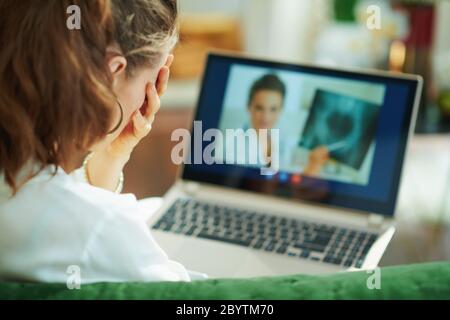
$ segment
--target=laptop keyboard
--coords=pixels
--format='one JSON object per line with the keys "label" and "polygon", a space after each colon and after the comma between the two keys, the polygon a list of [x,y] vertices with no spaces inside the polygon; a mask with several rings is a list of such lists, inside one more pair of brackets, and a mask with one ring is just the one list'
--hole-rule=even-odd
{"label": "laptop keyboard", "polygon": [[281,217],[263,213],[222,206],[205,202],[201,202],[191,199],[178,199],[152,227],[154,229],[195,237],[219,241],[284,255],[350,267],[360,268],[368,251],[377,238],[377,234],[311,222]]}

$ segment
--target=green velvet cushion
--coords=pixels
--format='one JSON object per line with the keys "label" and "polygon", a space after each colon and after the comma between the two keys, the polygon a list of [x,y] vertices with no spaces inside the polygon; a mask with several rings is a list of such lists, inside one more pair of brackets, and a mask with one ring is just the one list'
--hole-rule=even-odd
{"label": "green velvet cushion", "polygon": [[99,283],[87,285],[82,285],[80,290],[68,290],[65,284],[6,283],[0,283],[0,299],[7,299],[450,299],[450,262],[431,263],[381,268],[381,289],[368,290],[367,285],[367,279],[372,275],[365,272],[347,272],[324,276],[310,276],[304,275],[243,279],[227,279],[200,281],[189,283],[182,282],[132,283]]}

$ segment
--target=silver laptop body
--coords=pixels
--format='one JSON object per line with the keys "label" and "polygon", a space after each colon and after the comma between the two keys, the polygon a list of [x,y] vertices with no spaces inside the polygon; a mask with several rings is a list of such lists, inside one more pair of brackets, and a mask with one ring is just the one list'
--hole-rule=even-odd
{"label": "silver laptop body", "polygon": [[[406,103],[410,113],[405,117],[407,124],[403,139],[399,142],[400,154],[397,164],[393,188],[390,208],[392,215],[364,209],[364,200],[358,209],[307,199],[306,200],[226,185],[227,178],[213,183],[193,170],[187,177],[186,172],[191,165],[182,165],[180,177],[165,195],[163,205],[149,220],[149,225],[156,240],[172,260],[181,262],[188,269],[205,273],[212,277],[247,277],[295,274],[321,274],[347,270],[371,269],[376,267],[394,234],[394,211],[407,144],[413,129],[420,98],[422,81],[418,76],[372,71],[347,71],[309,66],[302,66],[306,72],[319,70],[338,77],[334,72],[344,72],[343,76],[373,76],[395,85],[404,81],[415,86],[409,94],[414,96]],[[234,65],[244,64],[249,67],[286,68],[297,65],[279,63],[227,54],[209,54],[202,86],[204,92],[208,81],[207,73],[212,72],[210,64],[219,63],[215,60]],[[239,230],[228,230],[228,239],[224,225],[235,227],[242,225]],[[171,225],[165,223],[168,213],[172,215]],[[198,105],[203,102],[201,92]],[[267,227],[259,227],[259,222]],[[197,111],[197,120],[201,120]],[[266,237],[265,243],[259,243]],[[193,214],[197,220],[193,222]],[[241,238],[233,238],[238,234]]]}

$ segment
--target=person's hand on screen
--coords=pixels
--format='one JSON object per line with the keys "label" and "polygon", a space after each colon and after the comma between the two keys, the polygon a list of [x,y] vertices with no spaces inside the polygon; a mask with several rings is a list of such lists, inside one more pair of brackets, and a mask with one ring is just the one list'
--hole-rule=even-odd
{"label": "person's hand on screen", "polygon": [[326,146],[319,146],[312,150],[309,155],[309,159],[308,164],[304,171],[304,175],[313,176],[317,176],[320,172],[322,168],[330,158],[329,152]]}

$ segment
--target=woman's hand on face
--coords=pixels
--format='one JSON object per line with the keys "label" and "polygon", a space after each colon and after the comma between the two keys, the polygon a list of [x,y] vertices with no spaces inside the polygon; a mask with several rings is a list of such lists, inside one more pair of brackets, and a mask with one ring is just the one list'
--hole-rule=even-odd
{"label": "woman's hand on face", "polygon": [[146,89],[146,97],[141,108],[135,111],[129,122],[120,134],[105,148],[100,151],[96,151],[87,163],[87,171],[90,183],[95,186],[107,189],[112,191],[116,190],[119,180],[119,176],[130,157],[132,151],[137,144],[149,133],[156,114],[160,107],[160,98],[166,90],[170,72],[169,68],[173,60],[173,55],[169,55],[165,65],[161,68],[157,77],[156,84],[148,83]]}
{"label": "woman's hand on face", "polygon": [[142,106],[132,114],[130,121],[119,135],[107,148],[107,152],[111,157],[128,160],[131,153],[134,148],[144,137],[148,135],[151,130],[155,116],[160,107],[160,98],[166,90],[170,72],[170,66],[173,60],[173,55],[169,55],[165,65],[160,70],[157,77],[156,84],[148,83],[146,89],[146,97]]}

